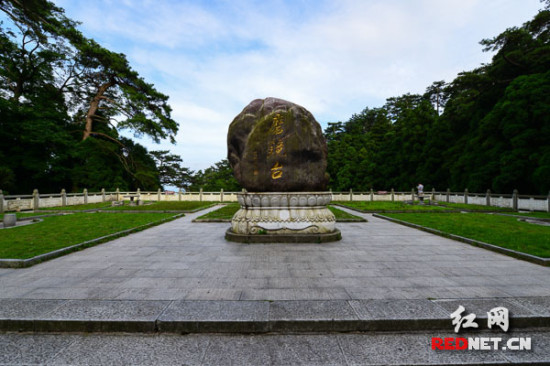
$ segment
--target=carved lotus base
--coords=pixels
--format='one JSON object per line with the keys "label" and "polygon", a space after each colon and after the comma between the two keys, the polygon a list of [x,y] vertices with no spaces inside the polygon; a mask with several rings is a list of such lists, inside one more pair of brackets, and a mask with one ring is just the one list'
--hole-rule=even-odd
{"label": "carved lotus base", "polygon": [[[232,219],[231,226],[226,236],[227,240],[242,241],[231,238],[232,233],[234,238],[239,235],[252,236],[279,236],[303,238],[305,242],[313,242],[305,239],[306,236],[322,235],[333,239],[324,241],[332,241],[341,239],[340,232],[335,227],[335,217],[327,207],[331,199],[331,192],[298,192],[270,193],[242,193],[238,197],[241,207]],[[260,242],[264,242],[268,238],[263,238]],[[290,239],[289,242],[297,242]]]}

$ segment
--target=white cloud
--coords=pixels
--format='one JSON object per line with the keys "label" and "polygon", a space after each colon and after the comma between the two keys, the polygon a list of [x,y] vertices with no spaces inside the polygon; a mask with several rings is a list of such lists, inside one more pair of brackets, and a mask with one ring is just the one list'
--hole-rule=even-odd
{"label": "white cloud", "polygon": [[170,97],[174,118],[180,122],[177,145],[152,146],[144,140],[149,148],[169,148],[175,153],[181,154],[185,162],[194,169],[203,169],[225,157],[227,128],[232,119],[253,99],[273,96],[291,100],[309,109],[321,123],[347,119],[367,106],[380,106],[386,98],[407,93],[421,93],[434,81],[443,79],[450,81],[461,71],[471,69],[490,60],[490,55],[481,53],[480,40],[498,35],[508,27],[520,25],[531,18],[540,6],[538,0],[432,0],[358,1],[354,0],[324,1],[215,1],[211,2],[134,0],[116,1],[100,0],[91,7],[88,1],[63,0],[56,3],[66,8],[68,16],[84,21],[83,31],[113,50],[126,53],[132,64],[145,78]]}

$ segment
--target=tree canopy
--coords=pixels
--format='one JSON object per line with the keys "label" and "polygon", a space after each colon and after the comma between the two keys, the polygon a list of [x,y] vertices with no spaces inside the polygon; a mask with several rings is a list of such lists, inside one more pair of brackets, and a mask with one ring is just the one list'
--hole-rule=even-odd
{"label": "tree canopy", "polygon": [[482,193],[487,189],[498,192],[508,193],[515,189],[527,194],[547,194],[550,186],[550,2],[546,1],[546,7],[521,27],[510,28],[494,38],[480,41],[485,51],[495,52],[492,62],[474,70],[461,73],[453,82],[436,81],[421,95],[405,95],[388,99],[384,107],[365,110],[353,116],[346,122],[329,123],[325,131],[329,149],[328,171],[331,178],[330,186],[334,190],[349,190],[387,189],[408,190],[421,182],[428,188],[477,191]]}
{"label": "tree canopy", "polygon": [[43,191],[90,189],[137,189],[157,189],[161,183],[154,157],[142,146],[118,133],[125,129],[131,131],[137,136],[147,136],[157,143],[164,138],[174,143],[178,125],[172,118],[167,96],[157,90],[132,69],[125,55],[108,50],[95,41],[84,36],[77,28],[77,23],[67,18],[61,8],[46,0],[0,0],[0,9],[9,20],[0,24],[0,139],[2,143],[0,150],[0,188],[15,193],[27,193],[38,186]]}
{"label": "tree canopy", "polygon": [[[66,17],[62,8],[47,0],[0,0],[0,10],[7,20],[0,24],[0,188],[11,193],[29,193],[34,188],[49,192],[89,189],[155,190],[164,185],[190,190],[235,191],[241,190],[226,159],[196,173],[184,167],[182,158],[164,149],[150,152],[140,144],[119,134],[123,130],[132,131],[136,137],[146,136],[157,142],[164,140],[174,142],[179,125],[172,119],[167,97],[133,70],[125,55],[107,49],[81,33],[76,22]],[[473,70],[462,72],[452,82],[434,81],[422,95],[408,94],[389,98],[382,107],[366,108],[345,122],[330,122],[324,132],[328,143],[328,171],[332,190],[409,190],[421,182],[427,188],[481,191],[488,190],[509,194],[514,188],[525,194],[547,194],[550,187],[550,21],[550,0],[545,0],[545,7],[521,27],[510,28],[493,38],[480,41],[484,50],[494,53],[492,61]]]}

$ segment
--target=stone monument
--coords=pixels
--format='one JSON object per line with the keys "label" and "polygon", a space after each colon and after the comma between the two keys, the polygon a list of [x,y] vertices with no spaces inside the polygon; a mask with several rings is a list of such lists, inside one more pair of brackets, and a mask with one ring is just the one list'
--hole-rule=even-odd
{"label": "stone monument", "polygon": [[327,159],[327,146],[320,126],[309,111],[299,105],[275,98],[253,100],[230,124],[228,134],[228,159],[236,178],[245,189],[238,197],[241,208],[233,217],[231,227],[226,233],[226,239],[241,242],[327,242],[341,239],[341,233],[335,226],[335,217],[327,207],[331,199],[331,193],[326,191],[328,177],[326,173]]}

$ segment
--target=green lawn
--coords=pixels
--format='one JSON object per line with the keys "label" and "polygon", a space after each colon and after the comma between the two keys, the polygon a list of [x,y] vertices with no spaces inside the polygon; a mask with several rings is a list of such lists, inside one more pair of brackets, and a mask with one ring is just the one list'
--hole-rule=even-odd
{"label": "green lawn", "polygon": [[333,206],[328,206],[329,210],[335,215],[336,219],[336,221],[360,221],[365,222],[366,220],[358,216],[353,215],[349,213],[339,209]]}
{"label": "green lawn", "polygon": [[230,203],[226,205],[199,217],[196,219],[223,220],[231,220],[234,215],[240,208],[240,204],[236,203]]}
{"label": "green lawn", "polygon": [[350,201],[352,202],[344,201],[337,201],[333,203],[366,212],[375,212],[398,211],[409,211],[413,212],[422,211],[448,211],[449,209],[445,207],[432,205],[426,205],[414,204],[416,205],[405,204],[404,202],[390,201]]}
{"label": "green lawn", "polygon": [[[241,206],[237,203],[230,203],[225,206],[197,218],[199,220],[203,219],[222,220],[230,220],[238,210]],[[348,213],[331,206],[328,207],[333,213],[336,217],[336,220],[351,220],[364,221],[364,219],[354,215]]]}
{"label": "green lawn", "polygon": [[24,259],[76,244],[110,234],[144,225],[174,216],[174,214],[154,213],[143,213],[139,214],[123,213],[118,214],[108,213],[77,213],[68,215],[45,217],[42,222],[23,226],[0,230],[0,258]]}
{"label": "green lawn", "polygon": [[107,208],[109,210],[115,210],[124,211],[124,210],[139,211],[189,211],[207,207],[217,203],[216,202],[184,201],[164,201],[156,202],[139,206],[130,206],[129,201],[125,201],[125,204],[122,206],[115,206]]}
{"label": "green lawn", "polygon": [[539,218],[550,219],[550,213],[546,212],[531,212],[527,213],[513,213],[514,215],[530,217]]}
{"label": "green lawn", "polygon": [[515,212],[511,208],[507,208],[491,206],[471,204],[455,203],[450,203],[439,201],[438,203],[447,207],[451,209],[455,209],[481,212],[485,211],[492,212]]}
{"label": "green lawn", "polygon": [[[11,214],[15,213],[18,219],[28,217],[32,217],[37,216],[46,215],[49,213],[35,212],[16,212],[18,213],[12,212],[8,212],[6,213]],[[4,215],[5,214],[0,214],[0,220],[2,220]]]}
{"label": "green lawn", "polygon": [[488,243],[545,258],[550,258],[550,227],[537,225],[523,222],[514,217],[477,213],[453,213],[442,215],[428,213],[426,214],[383,214],[386,216],[453,234]]}
{"label": "green lawn", "polygon": [[111,202],[101,202],[99,203],[92,203],[75,205],[61,206],[44,208],[40,208],[40,210],[45,210],[66,211],[75,211],[86,210],[95,209],[106,208],[111,206]]}

